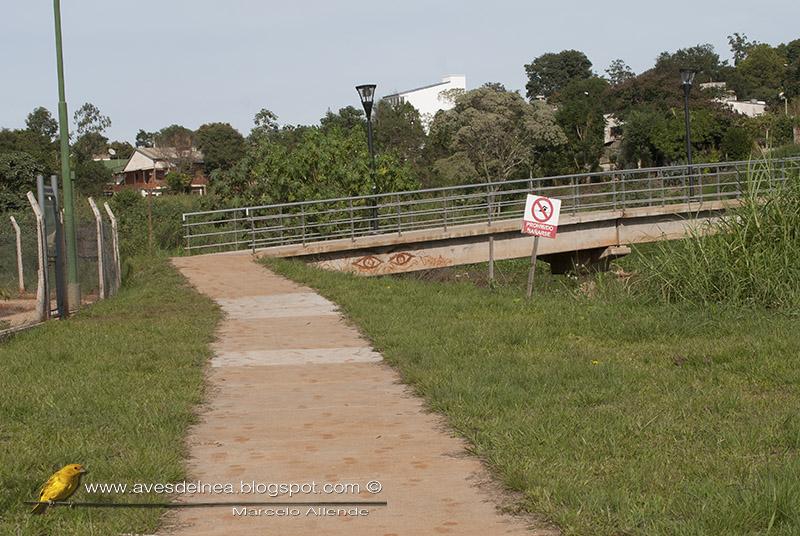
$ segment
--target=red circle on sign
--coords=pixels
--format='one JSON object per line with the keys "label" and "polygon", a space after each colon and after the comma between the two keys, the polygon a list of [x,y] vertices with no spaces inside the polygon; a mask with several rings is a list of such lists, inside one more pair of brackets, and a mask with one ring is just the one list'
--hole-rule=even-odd
{"label": "red circle on sign", "polygon": [[[553,214],[553,206],[551,201],[546,198],[541,197],[536,199],[532,205],[531,210],[532,216],[537,222],[542,223],[549,221]],[[537,208],[544,215],[544,219],[537,216]]]}

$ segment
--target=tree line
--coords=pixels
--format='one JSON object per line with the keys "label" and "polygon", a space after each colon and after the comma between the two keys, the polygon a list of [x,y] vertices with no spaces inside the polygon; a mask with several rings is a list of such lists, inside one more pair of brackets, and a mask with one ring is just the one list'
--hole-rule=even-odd
{"label": "tree line", "polygon": [[[729,36],[733,62],[723,61],[711,45],[703,44],[660,54],[651,68],[637,75],[619,58],[598,74],[584,52],[572,50],[542,54],[523,67],[528,77],[524,95],[493,82],[469,91],[451,91],[445,97],[454,104],[451,110],[437,112],[426,129],[418,111],[408,103],[377,102],[373,118],[377,155],[376,190],[384,192],[482,181],[491,182],[530,176],[598,171],[602,163],[622,168],[676,164],[684,160],[683,94],[678,73],[682,67],[698,70],[690,97],[693,151],[696,163],[740,159],[768,151],[798,151],[792,137],[800,116],[800,39],[774,46],[753,41],[742,33]],[[194,130],[174,124],[153,132],[139,130],[134,143],[138,147],[177,147],[177,154],[196,148],[202,151],[211,196],[229,203],[271,203],[372,193],[364,112],[352,105],[328,113],[315,125],[280,125],[276,114],[266,108],[257,113],[247,137],[226,122],[207,123]],[[29,189],[32,176],[58,172],[57,123],[47,109],[39,107],[28,116],[25,129],[0,129],[0,209],[21,203],[19,192]],[[135,147],[125,141],[111,141],[104,135],[112,121],[89,102],[74,112],[71,146],[79,191],[87,195],[99,193],[111,178],[109,168],[95,159],[112,151],[115,158],[129,158]],[[767,113],[754,119],[735,113],[721,99],[729,89],[741,100],[756,99],[767,102]],[[188,166],[178,162],[167,178],[171,191],[182,192],[188,185]],[[616,120],[615,142],[607,145],[604,135],[610,115]],[[725,89],[718,84],[701,89],[703,82],[725,82]]]}

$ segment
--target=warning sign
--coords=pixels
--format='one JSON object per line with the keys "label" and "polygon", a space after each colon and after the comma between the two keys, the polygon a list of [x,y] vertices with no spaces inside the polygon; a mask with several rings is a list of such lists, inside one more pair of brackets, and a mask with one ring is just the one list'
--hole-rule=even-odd
{"label": "warning sign", "polygon": [[522,233],[549,238],[555,238],[556,236],[561,202],[559,199],[553,199],[529,194],[526,200],[526,204],[523,218]]}

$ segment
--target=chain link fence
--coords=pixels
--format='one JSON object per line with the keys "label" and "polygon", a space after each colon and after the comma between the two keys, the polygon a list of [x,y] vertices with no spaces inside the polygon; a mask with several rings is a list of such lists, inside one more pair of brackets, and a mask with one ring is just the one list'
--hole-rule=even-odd
{"label": "chain link fence", "polygon": [[[43,221],[46,232],[42,233],[41,247],[36,213],[32,207],[28,209],[0,214],[0,331],[42,321],[58,313],[56,254],[64,256],[65,248],[56,247],[55,231],[52,219]],[[78,280],[81,288],[81,301],[84,305],[115,294],[121,285],[120,264],[116,223],[113,212],[105,204],[98,206],[90,199],[76,199],[76,222]],[[43,279],[39,276],[40,269],[47,275]],[[76,304],[70,304],[71,309],[76,309]],[[66,267],[66,259],[61,263]]]}

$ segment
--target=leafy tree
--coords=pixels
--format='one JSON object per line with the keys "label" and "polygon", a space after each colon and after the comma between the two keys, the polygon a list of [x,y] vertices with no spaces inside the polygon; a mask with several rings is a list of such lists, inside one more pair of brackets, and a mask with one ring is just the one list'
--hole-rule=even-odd
{"label": "leafy tree", "polygon": [[156,132],[148,132],[142,129],[140,129],[137,134],[135,140],[135,147],[143,147],[147,148],[154,147],[156,136],[159,134]]}
{"label": "leafy tree", "polygon": [[663,52],[657,57],[654,69],[664,73],[671,73],[679,83],[678,74],[680,70],[685,68],[697,71],[695,83],[723,80],[726,71],[726,63],[721,61],[712,44],[699,44],[695,46],[681,49],[673,53]]}
{"label": "leafy tree", "polygon": [[546,98],[559,91],[574,79],[585,79],[592,76],[591,63],[584,53],[576,50],[565,50],[558,53],[546,53],[536,58],[530,64],[524,65],[529,80],[526,85],[527,96],[531,101],[542,94]]}
{"label": "leafy tree", "polygon": [[78,160],[75,168],[76,187],[83,195],[90,196],[97,196],[103,193],[105,187],[112,179],[112,175],[111,170],[104,165],[101,161],[87,160]]}
{"label": "leafy tree", "polygon": [[54,173],[58,168],[58,154],[57,147],[50,139],[28,129],[12,130],[4,129],[0,129],[0,153],[15,152],[22,152],[32,157],[38,164],[44,174]]}
{"label": "leafy tree", "polygon": [[[281,130],[276,136],[261,137],[248,147],[247,155],[229,171],[217,173],[212,182],[213,192],[227,198],[235,198],[247,203],[270,203],[362,195],[372,193],[367,144],[364,135],[356,129],[348,131],[333,129],[326,132],[320,128],[312,127],[297,129],[291,128]],[[409,189],[417,186],[407,166],[398,161],[394,155],[384,154],[377,157],[377,182],[379,191],[392,191]]]}
{"label": "leafy tree", "polygon": [[192,147],[194,144],[194,133],[192,130],[180,125],[173,124],[160,130],[155,136],[154,140],[157,147]]}
{"label": "leafy tree", "polygon": [[253,140],[257,140],[258,138],[271,135],[279,131],[278,116],[271,111],[263,107],[254,117],[254,122],[255,126],[251,131],[250,136]]}
{"label": "leafy tree", "polygon": [[605,124],[604,111],[606,107],[606,94],[610,85],[604,79],[597,77],[586,79],[575,79],[553,98],[558,105],[556,119],[566,135],[569,143],[565,148],[574,164],[575,170],[592,171],[597,168],[599,160],[604,148],[604,132]]}
{"label": "leafy tree", "polygon": [[134,151],[134,147],[128,142],[124,141],[114,141],[109,144],[109,148],[114,150],[114,158],[119,159],[127,159],[131,157]]}
{"label": "leafy tree", "polygon": [[[559,145],[567,142],[563,132],[557,124],[550,108],[542,102],[527,103],[518,93],[498,91],[490,88],[480,88],[465,93],[457,98],[455,108],[437,115],[431,130],[448,132],[449,136],[449,163],[437,161],[436,165],[439,170],[463,168],[468,160],[473,169],[470,175],[479,177],[488,182],[502,181],[531,166],[534,151]],[[457,181],[457,177],[446,177],[449,182]],[[458,161],[458,166],[448,165]]]}
{"label": "leafy tree", "polygon": [[758,44],[749,48],[746,57],[740,61],[731,80],[732,88],[740,99],[758,99],[773,103],[777,102],[777,96],[782,89],[786,70],[785,66],[786,60],[776,49],[766,44]]}
{"label": "leafy tree", "polygon": [[72,147],[73,152],[78,162],[94,160],[92,159],[96,157],[100,158],[105,157],[108,153],[108,139],[98,132],[86,132],[78,138]]}
{"label": "leafy tree", "polygon": [[720,150],[725,160],[745,160],[750,157],[754,144],[754,140],[750,131],[744,127],[732,125],[725,133],[721,141]]}
{"label": "leafy tree", "polygon": [[384,152],[392,152],[402,161],[410,164],[414,167],[421,161],[421,152],[425,142],[425,133],[419,113],[415,107],[407,102],[393,104],[387,101],[381,101],[376,105],[375,114],[374,139],[377,151]]}
{"label": "leafy tree", "polygon": [[246,146],[244,137],[233,127],[228,123],[209,123],[199,127],[195,134],[197,146],[203,153],[206,171],[210,173],[216,169],[228,169],[244,156]]}
{"label": "leafy tree", "polygon": [[191,184],[191,176],[185,173],[173,171],[169,171],[165,176],[164,179],[170,191],[175,194],[187,192]]}
{"label": "leafy tree", "polygon": [[111,125],[111,121],[109,117],[102,115],[99,109],[94,105],[90,103],[85,103],[74,112],[73,119],[76,126],[76,132],[78,137],[88,133],[102,133]]}
{"label": "leafy tree", "polygon": [[186,173],[190,172],[194,161],[193,155],[194,141],[194,132],[187,128],[177,124],[173,124],[160,130],[155,138],[155,146],[165,150],[164,154],[171,166],[180,172]]}
{"label": "leafy tree", "polygon": [[748,53],[751,48],[759,43],[756,41],[750,41],[746,35],[747,34],[739,34],[738,32],[728,36],[728,40],[733,57],[735,66],[738,66],[739,63],[746,58]]}
{"label": "leafy tree", "polygon": [[362,129],[366,128],[366,119],[363,111],[353,106],[349,106],[339,109],[338,113],[334,113],[328,110],[325,115],[320,121],[321,128],[326,132],[332,129],[337,128],[344,130],[350,130],[357,127]]}
{"label": "leafy tree", "polygon": [[611,62],[609,66],[605,71],[608,76],[608,80],[612,85],[616,86],[636,76],[635,74],[629,66],[621,59],[616,59]]}
{"label": "leafy tree", "polygon": [[26,123],[27,129],[46,139],[51,141],[57,136],[59,127],[58,123],[46,108],[42,107],[37,107],[27,116]]}
{"label": "leafy tree", "polygon": [[19,151],[0,152],[0,210],[16,210],[28,206],[28,202],[25,197],[27,191],[35,190],[35,178],[37,174],[44,173],[45,169],[40,162],[27,153]]}

